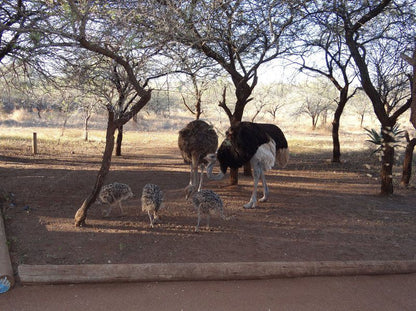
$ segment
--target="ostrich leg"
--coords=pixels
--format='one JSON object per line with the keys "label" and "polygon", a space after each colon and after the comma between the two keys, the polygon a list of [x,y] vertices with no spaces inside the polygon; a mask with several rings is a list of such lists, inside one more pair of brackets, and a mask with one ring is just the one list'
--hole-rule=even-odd
{"label": "ostrich leg", "polygon": [[110,214],[112,210],[112,206],[110,203],[107,209],[103,209],[103,212],[102,213],[104,217],[109,217]]}
{"label": "ostrich leg", "polygon": [[198,170],[197,166],[196,165],[195,167],[193,163],[191,163],[190,168],[190,179],[189,186],[195,186],[197,182],[198,176],[197,178]]}
{"label": "ostrich leg", "polygon": [[121,215],[126,215],[124,209],[123,209],[121,201],[119,201],[118,205],[119,203],[119,206]]}
{"label": "ostrich leg", "polygon": [[190,167],[190,179],[189,186],[192,186],[193,184],[193,177],[194,175],[193,170],[193,166],[191,162]]}
{"label": "ostrich leg", "polygon": [[258,201],[261,202],[266,202],[268,200],[269,190],[268,186],[267,185],[265,175],[263,170],[262,169],[261,174],[263,189],[263,197]]}
{"label": "ostrich leg", "polygon": [[192,186],[196,186],[196,185],[198,181],[198,158],[197,156],[193,154],[192,157],[192,173],[193,175],[191,176],[192,180]]}
{"label": "ostrich leg", "polygon": [[154,222],[151,215],[150,211],[148,211],[148,214],[150,222],[150,227],[153,228],[154,226],[153,222],[154,224]]}
{"label": "ostrich leg", "polygon": [[156,211],[154,211],[153,214],[153,218],[154,224],[156,221],[156,224],[159,220],[159,217],[156,213]]}
{"label": "ostrich leg", "polygon": [[198,208],[198,220],[195,230],[195,232],[198,232],[199,230],[200,221],[201,219],[200,208]]}
{"label": "ostrich leg", "polygon": [[259,179],[262,174],[262,170],[260,164],[261,163],[258,163],[257,159],[252,159],[254,160],[250,161],[253,169],[253,177],[254,181],[253,192],[250,200],[246,205],[245,203],[244,208],[248,209],[251,208],[255,208],[257,200],[257,191],[258,183]]}
{"label": "ostrich leg", "polygon": [[[197,160],[193,155],[192,158],[192,162],[190,165],[190,180],[189,184],[185,189],[186,192],[189,188],[195,187],[198,181],[198,165]],[[201,185],[202,181],[201,181],[200,186],[201,188]],[[199,188],[198,191],[200,190]]]}
{"label": "ostrich leg", "polygon": [[204,169],[205,167],[202,163],[200,166],[201,171],[199,184],[198,191],[198,192],[201,191],[202,187],[203,179]]}
{"label": "ostrich leg", "polygon": [[210,215],[208,212],[207,217],[207,227],[206,225],[208,231],[210,228]]}

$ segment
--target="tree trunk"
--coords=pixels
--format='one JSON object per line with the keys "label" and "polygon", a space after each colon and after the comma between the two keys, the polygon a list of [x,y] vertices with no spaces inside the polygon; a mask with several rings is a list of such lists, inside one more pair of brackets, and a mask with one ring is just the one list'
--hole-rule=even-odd
{"label": "tree trunk", "polygon": [[196,106],[196,120],[199,120],[201,115],[201,99],[198,99]]}
{"label": "tree trunk", "polygon": [[413,151],[416,144],[416,138],[411,139],[413,140],[408,141],[407,147],[406,148],[404,161],[403,166],[403,170],[401,182],[401,186],[408,187],[410,181],[412,170]]}
{"label": "tree trunk", "polygon": [[312,130],[316,130],[317,118],[314,116],[312,116]]}
{"label": "tree trunk", "polygon": [[88,210],[95,201],[100,191],[106,177],[109,171],[111,164],[112,153],[114,149],[114,139],[116,127],[114,124],[113,118],[114,118],[112,113],[109,113],[109,117],[106,134],[106,143],[101,165],[101,167],[97,175],[96,181],[92,191],[90,195],[86,199],[76,213],[74,218],[75,222],[75,226],[85,226],[85,222],[87,215]]}
{"label": "tree trunk", "polygon": [[237,185],[238,183],[238,168],[230,168],[230,184],[233,185]]}
{"label": "tree trunk", "polygon": [[251,96],[252,91],[252,87],[250,87],[246,81],[242,81],[243,79],[236,81],[233,80],[234,84],[236,88],[235,94],[236,94],[237,101],[236,101],[234,113],[233,112],[231,123],[236,122],[240,122],[242,119],[244,111],[246,104],[252,99],[248,98]]}
{"label": "tree trunk", "polygon": [[332,162],[339,163],[340,163],[341,154],[340,147],[339,135],[340,119],[345,106],[348,100],[348,84],[347,86],[343,88],[340,92],[340,98],[336,109],[334,114],[334,118],[332,123],[332,127],[333,149],[333,153]]}
{"label": "tree trunk", "polygon": [[[245,106],[250,100],[250,96],[255,84],[255,82],[251,88],[248,84],[242,77],[238,75],[238,79],[233,77],[233,82],[236,88],[235,94],[237,99],[235,106],[234,113],[231,113],[231,111],[228,107],[225,100],[225,93],[226,89],[224,88],[222,101],[220,101],[219,106],[223,108],[228,117],[230,121],[230,125],[236,124],[242,120],[244,110]],[[230,168],[230,185],[238,185],[238,169]]]}
{"label": "tree trunk", "polygon": [[121,149],[123,137],[123,126],[119,126],[121,127],[118,127],[118,131],[116,143],[116,156],[121,156]]}
{"label": "tree trunk", "polygon": [[411,79],[411,110],[410,121],[415,129],[416,129],[416,45],[414,48],[412,57],[410,57],[404,54],[400,56],[411,65],[413,69],[413,73]]}
{"label": "tree trunk", "polygon": [[88,141],[88,126],[89,120],[91,116],[89,115],[85,118],[84,123],[84,141]]}
{"label": "tree trunk", "polygon": [[340,150],[339,131],[339,118],[337,121],[334,117],[334,119],[332,123],[332,131],[333,147],[333,151],[332,162],[336,163],[340,163],[341,152]]}
{"label": "tree trunk", "polygon": [[199,120],[201,115],[202,110],[201,106],[202,98],[202,91],[200,90],[199,89],[197,81],[196,75],[194,72],[191,76],[193,82],[195,93],[196,102],[195,107],[196,120]]}
{"label": "tree trunk", "polygon": [[244,175],[246,176],[250,176],[251,178],[252,174],[251,166],[250,162],[247,162],[244,166]]}
{"label": "tree trunk", "polygon": [[383,141],[382,148],[381,183],[381,195],[389,195],[393,194],[393,180],[392,176],[394,161],[394,149],[392,140],[392,136],[391,130],[386,129],[384,125],[382,128],[382,133]]}
{"label": "tree trunk", "polygon": [[65,133],[66,126],[68,119],[68,118],[66,115],[64,121],[61,131],[61,133],[60,137],[63,137],[64,135],[64,131]]}
{"label": "tree trunk", "polygon": [[[238,99],[236,104],[234,113],[230,119],[230,123],[231,125],[236,124],[242,120],[243,113],[245,104],[246,103],[249,95],[245,98],[245,103],[243,99],[239,98]],[[230,184],[233,185],[238,185],[238,168],[230,168]]]}

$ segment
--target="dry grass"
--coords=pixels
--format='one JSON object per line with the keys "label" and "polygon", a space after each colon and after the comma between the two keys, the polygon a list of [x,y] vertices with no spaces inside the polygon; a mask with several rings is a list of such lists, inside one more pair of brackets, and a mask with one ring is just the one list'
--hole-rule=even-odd
{"label": "dry grass", "polygon": [[[39,152],[44,154],[52,152],[62,154],[70,151],[77,152],[87,151],[88,153],[94,150],[101,153],[105,144],[105,130],[89,130],[89,141],[84,141],[82,129],[67,128],[63,133],[61,128],[33,127],[0,127],[0,148],[4,150],[14,150],[19,149],[25,154],[30,153],[31,151],[33,133],[37,133],[38,147]],[[313,132],[306,130],[302,131],[298,130],[293,131],[289,130],[285,130],[287,138],[289,142],[291,152],[298,154],[313,153],[331,152],[332,148],[332,139],[330,133],[325,131],[317,131]],[[146,132],[128,130],[124,133],[123,140],[123,146],[126,150],[140,148],[159,146],[163,148],[177,148],[177,131],[168,131]],[[348,152],[368,149],[369,145],[365,142],[366,136],[364,132],[357,132],[353,133],[341,133],[341,146],[343,150]]]}
{"label": "dry grass", "polygon": [[[44,157],[51,158],[78,155],[86,155],[94,157],[99,161],[105,146],[105,130],[93,129],[89,131],[89,140],[85,142],[82,128],[69,128],[64,129],[56,127],[10,127],[0,126],[0,150],[4,156],[13,156],[32,157],[32,133],[37,132],[37,139],[38,153]],[[282,125],[282,129],[285,133],[288,140],[291,157],[296,158],[304,155],[321,158],[330,161],[332,154],[332,137],[330,129],[324,128],[313,131],[306,127],[300,127],[295,123]],[[177,150],[177,129],[171,130],[162,130],[156,127],[153,131],[144,131],[136,129],[130,123],[125,129],[123,138],[122,153],[126,155],[138,155],[156,147],[158,154],[162,155],[173,150]],[[367,142],[368,137],[364,129],[350,125],[341,129],[340,134],[342,161],[346,161],[357,166],[371,166],[373,176],[377,176],[379,168],[379,159],[371,154],[375,147]],[[394,174],[398,177],[401,173],[401,166],[404,152],[404,148],[397,148],[396,153],[397,160]],[[189,120],[178,118],[175,127],[182,128]],[[220,142],[223,136],[219,131]],[[151,161],[147,158],[142,161]]]}

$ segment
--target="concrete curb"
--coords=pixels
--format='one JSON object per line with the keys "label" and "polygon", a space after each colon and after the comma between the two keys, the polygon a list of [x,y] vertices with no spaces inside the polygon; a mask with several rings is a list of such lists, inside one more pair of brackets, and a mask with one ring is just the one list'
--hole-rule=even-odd
{"label": "concrete curb", "polygon": [[22,265],[17,268],[21,283],[25,285],[34,284],[59,284],[92,283],[161,281],[184,281],[262,279],[316,276],[378,275],[393,274],[403,274],[416,273],[416,260],[409,261],[344,261],[300,262],[241,262],[219,263],[160,263],[138,264],[114,264],[92,265]]}
{"label": "concrete curb", "polygon": [[[0,208],[0,280],[2,283],[6,281],[10,283],[9,289],[13,287],[15,283],[14,275],[9,253],[6,235],[5,230],[3,214]],[[3,286],[0,290],[3,292],[7,291],[7,286]]]}

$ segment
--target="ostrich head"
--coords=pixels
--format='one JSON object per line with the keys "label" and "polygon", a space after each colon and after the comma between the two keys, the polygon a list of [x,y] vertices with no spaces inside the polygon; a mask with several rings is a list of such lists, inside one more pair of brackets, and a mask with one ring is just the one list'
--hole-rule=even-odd
{"label": "ostrich head", "polygon": [[[237,168],[242,166],[246,161],[244,162],[241,161],[240,150],[234,145],[232,140],[226,138],[222,143],[219,148],[216,154],[208,154],[204,159],[208,162],[207,169],[207,175],[208,179],[213,180],[221,180],[225,175],[227,171],[228,167],[233,168]],[[220,172],[218,174],[214,175],[212,171],[215,164],[219,163],[220,168]],[[231,137],[231,135],[228,131],[226,135]]]}
{"label": "ostrich head", "polygon": [[[216,153],[211,153],[207,155],[204,159],[208,162],[207,168],[207,175],[208,179],[213,180],[221,180],[225,175],[227,171],[228,167],[234,167],[233,164],[234,150],[231,141],[227,139],[225,139]],[[213,168],[215,164],[219,164],[220,168],[220,172],[214,176],[213,172]]]}
{"label": "ostrich head", "polygon": [[185,189],[185,194],[186,200],[187,200],[193,196],[193,194],[197,192],[197,188],[193,185],[188,185]]}
{"label": "ostrich head", "polygon": [[213,169],[214,165],[218,163],[217,154],[211,153],[212,154],[208,154],[204,159],[208,162],[207,168],[206,166],[207,171],[206,172],[208,179],[213,180],[220,180],[224,177],[225,173],[226,172],[222,172],[222,170],[216,175],[213,174]]}

